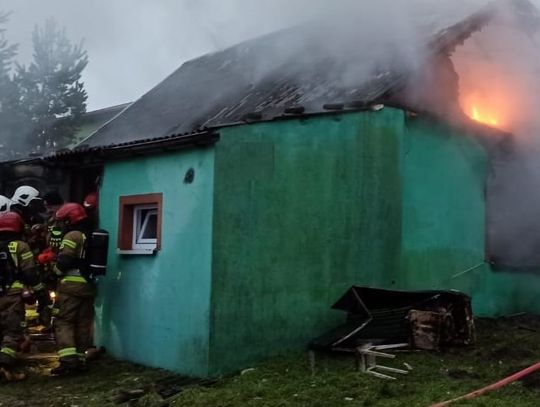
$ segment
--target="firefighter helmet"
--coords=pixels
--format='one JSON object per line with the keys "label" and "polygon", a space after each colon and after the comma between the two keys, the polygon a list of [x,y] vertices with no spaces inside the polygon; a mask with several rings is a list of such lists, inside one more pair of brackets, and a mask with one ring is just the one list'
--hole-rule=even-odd
{"label": "firefighter helmet", "polygon": [[97,192],[90,192],[85,198],[83,202],[83,205],[86,210],[95,210],[97,207],[98,203],[98,199]]}
{"label": "firefighter helmet", "polygon": [[86,212],[83,206],[77,203],[65,203],[58,209],[55,215],[56,220],[63,222],[67,222],[70,224],[76,224],[87,218]]}
{"label": "firefighter helmet", "polygon": [[19,204],[25,207],[29,205],[32,200],[36,199],[40,199],[38,190],[30,186],[21,186],[17,188],[11,200],[15,204]]}
{"label": "firefighter helmet", "polygon": [[24,228],[24,222],[20,215],[14,212],[6,212],[1,214],[0,215],[0,232],[5,232],[22,233]]}
{"label": "firefighter helmet", "polygon": [[12,202],[10,199],[2,195],[0,195],[0,213],[8,212],[10,209]]}

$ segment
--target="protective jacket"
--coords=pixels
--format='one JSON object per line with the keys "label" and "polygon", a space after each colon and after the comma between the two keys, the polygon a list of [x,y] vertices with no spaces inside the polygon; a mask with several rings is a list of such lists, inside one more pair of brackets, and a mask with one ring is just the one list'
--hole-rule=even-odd
{"label": "protective jacket", "polygon": [[36,292],[43,290],[44,286],[41,282],[40,276],[34,260],[33,254],[29,246],[26,242],[18,240],[14,240],[6,243],[0,243],[0,279],[2,287],[0,287],[0,295],[15,294],[20,294],[26,285]]}
{"label": "protective jacket", "polygon": [[92,330],[94,311],[95,286],[85,273],[84,262],[85,256],[86,236],[83,232],[75,230],[65,233],[59,250],[55,268],[60,277],[60,283],[58,287],[55,308],[55,330],[60,361],[63,366],[68,366],[72,368],[85,363],[84,353],[92,344]]}
{"label": "protective jacket", "polygon": [[[57,256],[55,270],[57,274],[61,277],[62,281],[66,281],[86,283],[87,281],[85,274],[84,265],[86,242],[87,238],[85,233],[75,230],[66,233],[63,238]],[[70,278],[72,277],[80,277],[78,278]]]}
{"label": "protective jacket", "polygon": [[42,293],[44,288],[40,280],[31,250],[27,243],[17,240],[0,244],[0,278],[2,287],[0,293],[0,364],[10,366],[14,364],[17,349],[23,338],[25,325],[25,306],[21,295],[26,285],[30,287],[35,291]]}

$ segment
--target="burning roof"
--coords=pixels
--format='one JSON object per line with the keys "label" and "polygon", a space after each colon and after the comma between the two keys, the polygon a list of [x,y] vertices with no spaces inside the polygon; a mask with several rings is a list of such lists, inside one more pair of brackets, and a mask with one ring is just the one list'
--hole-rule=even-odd
{"label": "burning roof", "polygon": [[114,120],[108,123],[83,142],[91,147],[163,137],[173,134],[189,132],[202,127],[214,127],[241,122],[251,113],[258,112],[258,117],[269,119],[283,114],[286,108],[302,105],[305,113],[322,112],[325,104],[338,102],[351,103],[356,106],[364,102],[380,100],[402,87],[414,71],[433,54],[449,55],[460,44],[499,15],[511,9],[525,29],[536,29],[540,20],[538,10],[527,0],[501,0],[492,2],[482,1],[469,2],[467,7],[454,7],[453,2],[446,2],[446,6],[427,1],[418,11],[406,42],[392,34],[362,30],[361,21],[355,25],[343,24],[344,29],[335,26],[334,22],[311,23],[258,38],[216,53],[210,54],[188,62],[134,103]]}

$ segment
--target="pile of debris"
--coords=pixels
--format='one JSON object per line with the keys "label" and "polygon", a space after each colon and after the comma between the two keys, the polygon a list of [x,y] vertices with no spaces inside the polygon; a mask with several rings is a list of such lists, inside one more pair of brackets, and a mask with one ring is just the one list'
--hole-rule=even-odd
{"label": "pile of debris", "polygon": [[465,346],[475,344],[475,330],[470,297],[458,291],[399,291],[353,286],[331,307],[348,313],[345,323],[315,339],[309,345],[313,368],[315,363],[315,352],[349,352],[357,355],[362,370],[379,377],[392,378],[376,371],[377,369],[404,374],[408,371],[376,365],[375,357],[394,358],[394,355],[382,352],[383,350],[408,349],[435,350],[451,346]]}

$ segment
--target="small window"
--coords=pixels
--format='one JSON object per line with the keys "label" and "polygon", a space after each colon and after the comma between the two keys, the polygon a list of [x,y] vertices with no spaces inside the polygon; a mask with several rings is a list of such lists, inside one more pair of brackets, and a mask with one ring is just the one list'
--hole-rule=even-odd
{"label": "small window", "polygon": [[131,253],[152,253],[161,248],[161,222],[162,194],[149,194],[145,195],[125,196],[120,197],[120,214],[119,231],[118,248],[120,252]]}
{"label": "small window", "polygon": [[132,249],[155,249],[157,245],[157,213],[158,215],[157,205],[139,205],[134,206],[133,227],[133,234]]}

